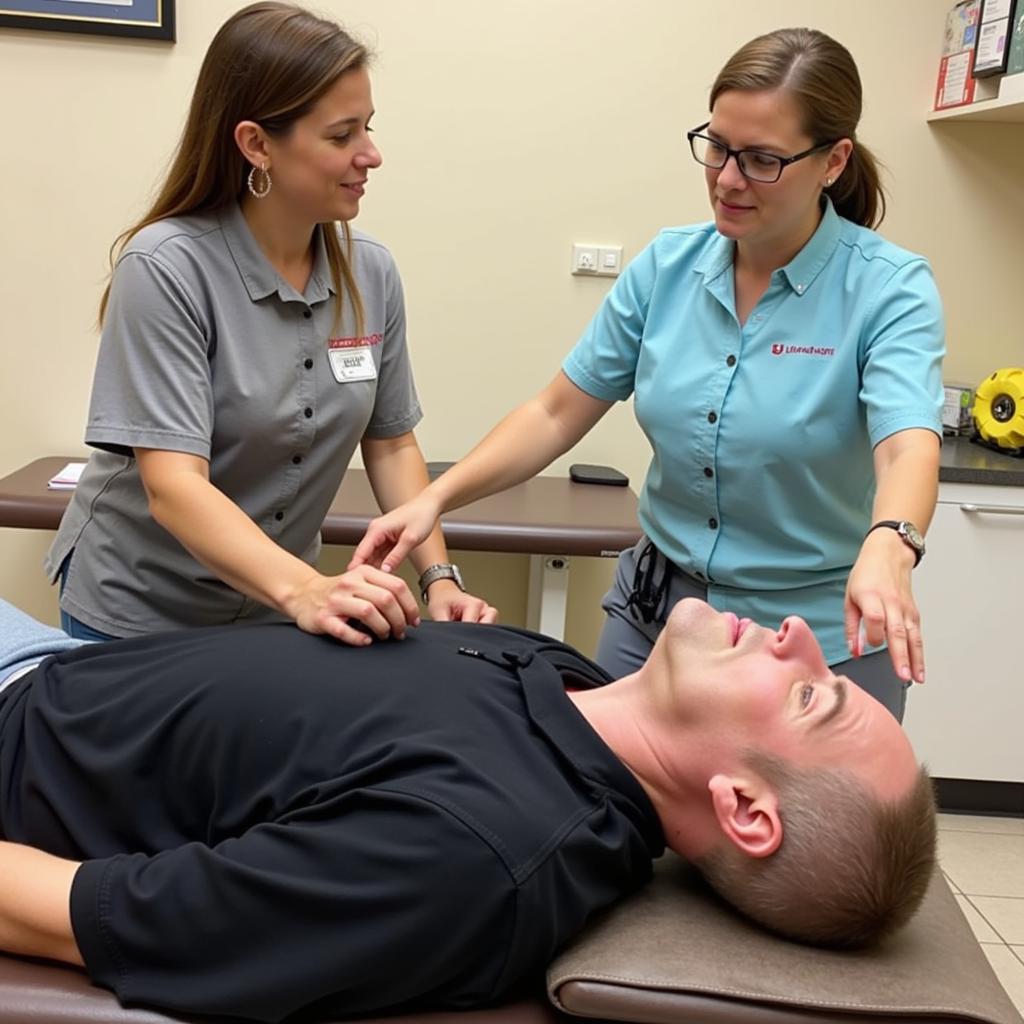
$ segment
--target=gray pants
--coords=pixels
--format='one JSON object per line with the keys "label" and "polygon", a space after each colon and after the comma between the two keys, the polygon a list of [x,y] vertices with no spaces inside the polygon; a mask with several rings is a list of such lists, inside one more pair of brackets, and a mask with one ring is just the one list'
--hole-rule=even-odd
{"label": "gray pants", "polygon": [[[681,599],[692,596],[706,601],[708,587],[673,566],[668,572],[666,560],[651,544],[651,552],[643,553],[651,542],[644,536],[635,547],[619,555],[614,582],[601,603],[607,617],[599,640],[596,661],[615,678],[634,672],[644,663],[664,625],[669,610]],[[881,703],[901,722],[905,710],[907,685],[897,676],[886,649],[854,659],[848,659],[830,666],[834,674],[847,676]],[[646,604],[651,620],[646,622],[637,603]],[[638,593],[633,581],[642,584]],[[637,567],[638,559],[641,571],[638,580]]]}

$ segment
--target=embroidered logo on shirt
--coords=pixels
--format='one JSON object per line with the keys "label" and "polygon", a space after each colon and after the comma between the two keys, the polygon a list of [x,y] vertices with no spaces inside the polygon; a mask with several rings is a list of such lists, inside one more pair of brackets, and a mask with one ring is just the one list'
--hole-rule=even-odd
{"label": "embroidered logo on shirt", "polygon": [[788,345],[780,343],[773,343],[770,349],[772,356],[789,355],[805,355],[825,357],[831,357],[835,355],[835,347],[828,347],[793,345]]}

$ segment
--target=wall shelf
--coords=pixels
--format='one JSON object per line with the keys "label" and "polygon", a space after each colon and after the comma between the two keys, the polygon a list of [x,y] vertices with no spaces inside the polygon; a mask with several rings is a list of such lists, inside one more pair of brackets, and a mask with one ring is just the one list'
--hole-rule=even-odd
{"label": "wall shelf", "polygon": [[1024,95],[980,101],[969,105],[931,112],[927,117],[928,122],[961,122],[1024,123]]}

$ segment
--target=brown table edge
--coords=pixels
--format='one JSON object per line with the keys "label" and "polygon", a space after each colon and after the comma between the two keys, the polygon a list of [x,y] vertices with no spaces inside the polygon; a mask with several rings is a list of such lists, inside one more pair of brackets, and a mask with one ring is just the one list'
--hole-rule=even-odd
{"label": "brown table edge", "polygon": [[[500,553],[597,557],[612,557],[635,544],[641,535],[640,527],[625,528],[620,525],[582,527],[566,525],[496,523],[461,517],[472,510],[471,506],[442,518],[442,527],[447,545],[454,550]],[[0,525],[11,528],[56,530],[72,492],[43,490],[36,498],[19,495],[15,498],[3,492],[4,481],[16,475],[29,474],[47,464],[47,471],[43,474],[47,479],[70,461],[81,461],[81,456],[49,456],[37,459],[0,480]],[[324,543],[334,545],[356,545],[375,513],[341,513],[329,511],[320,530]]]}

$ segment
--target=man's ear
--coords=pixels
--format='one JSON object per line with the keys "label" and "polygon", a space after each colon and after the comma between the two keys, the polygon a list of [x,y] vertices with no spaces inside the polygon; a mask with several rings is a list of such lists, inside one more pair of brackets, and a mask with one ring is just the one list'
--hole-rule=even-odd
{"label": "man's ear", "polygon": [[234,128],[234,139],[243,157],[249,164],[259,167],[267,167],[270,162],[267,146],[267,137],[263,128],[254,121],[242,121]]}
{"label": "man's ear", "polygon": [[778,796],[774,789],[766,782],[757,777],[730,776],[719,774],[709,779],[708,786],[716,819],[722,832],[742,853],[752,857],[765,857],[775,853],[782,841],[783,829],[778,810]]}

